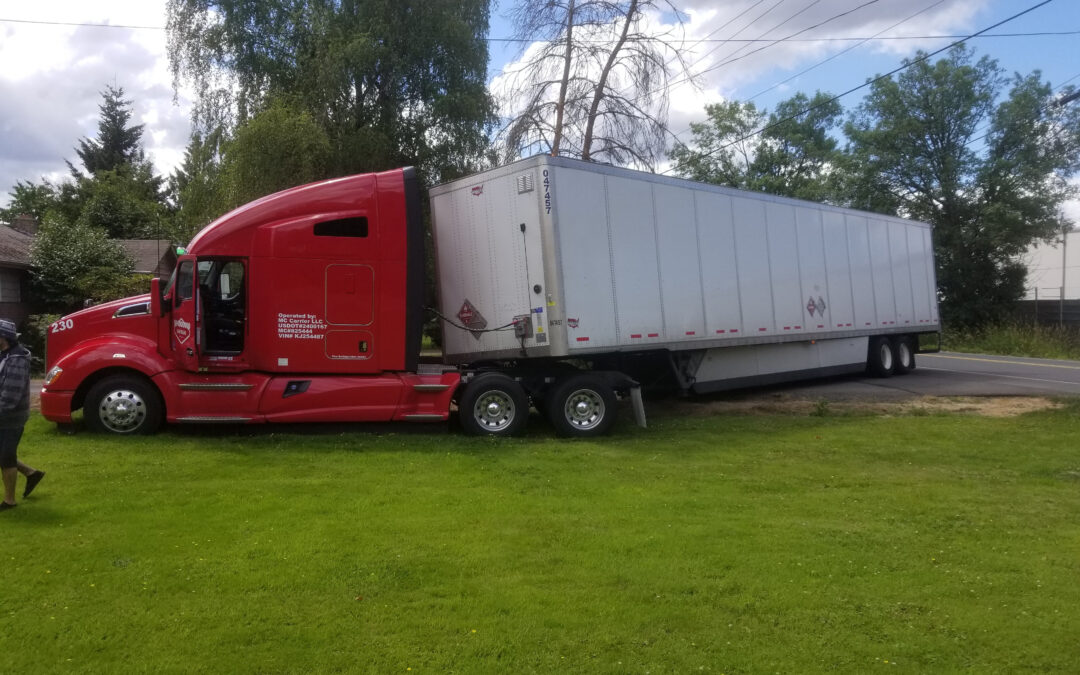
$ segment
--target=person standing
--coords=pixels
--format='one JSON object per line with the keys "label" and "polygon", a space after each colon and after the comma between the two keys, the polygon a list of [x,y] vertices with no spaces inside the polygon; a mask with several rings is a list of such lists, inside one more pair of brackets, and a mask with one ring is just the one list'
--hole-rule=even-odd
{"label": "person standing", "polygon": [[27,477],[23,496],[27,497],[44,477],[45,472],[37,470],[18,460],[17,449],[22,436],[24,427],[29,417],[29,395],[30,351],[19,343],[15,323],[6,319],[0,319],[0,467],[4,489],[4,498],[0,506],[0,511],[15,508],[15,487],[18,473],[22,473]]}

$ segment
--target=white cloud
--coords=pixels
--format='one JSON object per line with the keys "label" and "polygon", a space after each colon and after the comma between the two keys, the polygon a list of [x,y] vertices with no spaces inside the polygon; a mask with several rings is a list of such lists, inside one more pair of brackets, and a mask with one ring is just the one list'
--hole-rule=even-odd
{"label": "white cloud", "polygon": [[[190,101],[182,96],[178,105],[174,103],[166,51],[166,31],[129,28],[110,28],[33,23],[0,23],[0,204],[6,203],[10,187],[18,181],[60,178],[67,173],[65,160],[77,161],[74,149],[79,139],[96,135],[101,93],[107,85],[123,87],[127,99],[132,101],[133,123],[146,124],[142,142],[158,173],[167,175],[181,159],[190,133],[189,116]],[[165,0],[51,0],[47,3],[5,4],[2,18],[41,22],[104,23],[112,25],[164,27]]]}

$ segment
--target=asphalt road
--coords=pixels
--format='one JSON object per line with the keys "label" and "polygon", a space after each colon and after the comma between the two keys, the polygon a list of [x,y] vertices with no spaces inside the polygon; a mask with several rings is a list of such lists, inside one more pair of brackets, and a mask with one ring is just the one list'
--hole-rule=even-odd
{"label": "asphalt road", "polygon": [[938,354],[919,354],[916,359],[917,369],[907,374],[884,379],[867,376],[852,376],[788,385],[782,388],[787,394],[835,400],[900,400],[917,396],[1041,396],[1080,395],[1080,361],[1069,361],[942,352]]}

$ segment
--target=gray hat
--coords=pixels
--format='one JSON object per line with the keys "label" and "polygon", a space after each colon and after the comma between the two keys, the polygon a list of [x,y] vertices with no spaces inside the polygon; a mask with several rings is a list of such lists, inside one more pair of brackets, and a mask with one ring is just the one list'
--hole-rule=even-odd
{"label": "gray hat", "polygon": [[9,342],[17,342],[17,337],[16,324],[10,320],[4,319],[0,319],[0,338],[4,338]]}

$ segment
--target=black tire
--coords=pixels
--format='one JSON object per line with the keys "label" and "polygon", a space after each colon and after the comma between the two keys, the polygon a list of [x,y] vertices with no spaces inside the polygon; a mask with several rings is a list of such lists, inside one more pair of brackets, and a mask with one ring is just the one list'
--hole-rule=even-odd
{"label": "black tire", "polygon": [[88,427],[95,432],[121,434],[152,434],[159,428],[163,420],[163,405],[158,391],[150,382],[138,376],[114,375],[97,382],[89,391],[84,402],[84,418]]}
{"label": "black tire", "polygon": [[895,357],[895,365],[894,372],[898,375],[907,374],[916,368],[914,341],[910,336],[902,336],[894,340],[893,346]]}
{"label": "black tire", "polygon": [[879,336],[870,338],[870,345],[868,357],[868,369],[874,377],[885,378],[889,377],[895,372],[896,356],[892,343],[886,336]]}
{"label": "black tire", "polygon": [[508,376],[498,373],[484,373],[476,377],[466,385],[459,403],[460,422],[465,432],[472,435],[511,436],[521,433],[525,428],[529,414],[529,398],[520,384]]}
{"label": "black tire", "polygon": [[616,417],[616,399],[614,391],[604,380],[595,376],[583,374],[572,376],[558,383],[549,393],[545,404],[546,414],[559,435],[569,437],[592,437],[604,435],[614,424]]}

